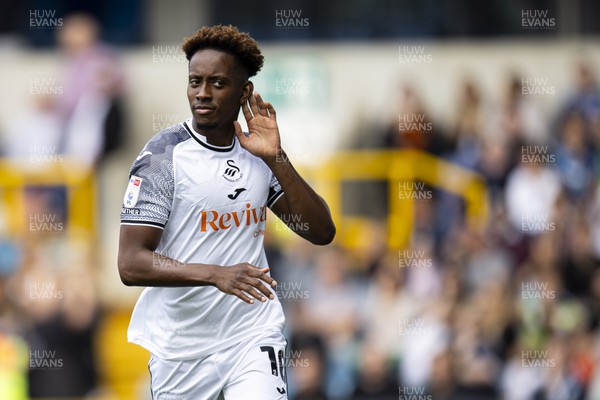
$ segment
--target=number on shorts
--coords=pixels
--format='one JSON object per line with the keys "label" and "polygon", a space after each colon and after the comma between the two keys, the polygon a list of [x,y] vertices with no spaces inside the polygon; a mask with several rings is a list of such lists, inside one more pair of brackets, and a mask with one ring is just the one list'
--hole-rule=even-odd
{"label": "number on shorts", "polygon": [[[283,382],[287,385],[287,377],[285,365],[285,354],[283,350],[279,350],[276,358],[275,349],[271,346],[261,346],[260,349],[262,352],[266,352],[268,354],[271,365],[271,371],[272,375],[276,376],[280,376]],[[276,388],[281,394],[285,393],[285,388]]]}
{"label": "number on shorts", "polygon": [[278,376],[277,360],[276,360],[274,347],[270,346],[261,346],[260,348],[262,352],[267,352],[268,354],[271,365],[271,371],[272,375],[277,376]]}

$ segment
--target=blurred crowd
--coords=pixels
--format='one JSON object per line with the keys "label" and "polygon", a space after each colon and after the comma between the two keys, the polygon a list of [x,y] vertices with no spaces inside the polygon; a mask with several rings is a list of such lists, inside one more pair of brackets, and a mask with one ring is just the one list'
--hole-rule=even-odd
{"label": "blurred crowd", "polygon": [[[449,123],[436,122],[414,85],[404,85],[397,115],[389,125],[373,128],[369,142],[373,148],[422,150],[480,174],[487,186],[489,217],[482,227],[466,222],[464,199],[429,186],[423,189],[433,194],[425,200],[415,200],[415,223],[408,248],[389,250],[386,245],[386,221],[374,218],[365,227],[365,242],[358,251],[336,244],[319,249],[301,240],[283,242],[273,235],[267,235],[267,253],[288,322],[287,378],[291,400],[359,400],[363,399],[438,400],[591,400],[600,398],[600,191],[596,179],[600,146],[600,89],[590,64],[582,62],[576,66],[571,93],[551,93],[558,110],[550,115],[517,72],[508,79],[502,100],[489,99],[474,79],[465,79],[454,103],[454,119]],[[64,236],[66,192],[59,188],[30,188],[24,197],[29,223],[50,229],[32,229],[18,242],[7,236],[0,245],[0,372],[24,362],[31,396],[83,396],[99,389],[95,339],[102,316],[95,285],[95,261],[99,257],[84,234],[78,242]],[[4,157],[29,160],[33,157],[74,156],[91,168],[99,166],[104,156],[122,144],[124,119],[122,99],[124,77],[115,52],[98,40],[98,26],[86,15],[69,17],[57,38],[64,55],[64,96],[37,96],[27,117],[10,129],[1,148]],[[388,196],[363,191],[366,202]],[[398,120],[420,122],[399,126]]]}
{"label": "blurred crowd", "polygon": [[[528,82],[515,73],[507,79],[505,95],[499,102],[488,99],[473,79],[463,81],[452,124],[435,123],[414,86],[403,86],[398,115],[375,139],[369,138],[372,147],[423,150],[482,175],[487,186],[490,216],[483,227],[466,223],[464,199],[432,187],[422,186],[433,194],[415,201],[415,224],[408,248],[391,251],[385,247],[386,221],[373,220],[364,236],[369,243],[356,250],[334,246],[316,251],[301,241],[283,249],[271,244],[269,254],[289,323],[288,379],[293,400],[311,399],[546,400],[590,400],[600,398],[600,191],[596,182],[600,144],[600,90],[590,64],[583,61],[576,65],[571,93],[551,96],[558,102],[555,113],[548,115],[540,103],[542,96],[529,94]],[[420,120],[419,124],[400,124],[396,121]],[[369,192],[364,197],[382,198]]]}
{"label": "blurred crowd", "polygon": [[[60,78],[41,76],[29,80],[31,104],[11,120],[0,140],[0,155],[3,159],[2,171],[20,171],[25,184],[22,193],[15,196],[20,188],[2,189],[2,194],[18,201],[0,206],[0,348],[0,399],[20,400],[30,397],[79,397],[93,392],[98,384],[96,337],[101,314],[97,291],[99,249],[93,247],[95,233],[74,228],[66,229],[74,216],[68,214],[70,193],[64,185],[28,183],[28,178],[38,173],[49,172],[64,176],[67,181],[76,173],[97,173],[105,157],[123,144],[125,136],[125,110],[123,105],[124,73],[116,51],[100,40],[99,24],[90,14],[75,13],[65,17],[61,29],[56,31],[57,52],[60,60]],[[18,220],[19,234],[8,224],[9,214],[23,212]],[[93,203],[83,209],[93,210]]]}

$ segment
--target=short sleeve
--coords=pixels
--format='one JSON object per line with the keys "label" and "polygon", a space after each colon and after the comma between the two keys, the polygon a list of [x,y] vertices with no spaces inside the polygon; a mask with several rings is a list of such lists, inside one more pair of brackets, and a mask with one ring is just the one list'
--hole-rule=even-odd
{"label": "short sleeve", "polygon": [[271,173],[271,178],[269,186],[269,191],[267,199],[267,205],[270,209],[284,193],[282,189],[280,184],[275,176]]}
{"label": "short sleeve", "polygon": [[174,192],[174,181],[172,149],[162,148],[157,149],[149,143],[134,162],[130,171],[128,185],[123,200],[121,215],[121,224],[127,224],[146,225],[164,228],[168,220],[171,210]]}

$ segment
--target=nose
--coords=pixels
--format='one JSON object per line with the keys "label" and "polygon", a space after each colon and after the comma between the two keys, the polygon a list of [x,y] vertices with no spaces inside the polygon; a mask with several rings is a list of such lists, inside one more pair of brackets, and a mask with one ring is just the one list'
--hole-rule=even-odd
{"label": "nose", "polygon": [[209,99],[213,98],[212,97],[211,89],[209,84],[205,82],[204,82],[200,85],[199,86],[195,96],[197,100]]}

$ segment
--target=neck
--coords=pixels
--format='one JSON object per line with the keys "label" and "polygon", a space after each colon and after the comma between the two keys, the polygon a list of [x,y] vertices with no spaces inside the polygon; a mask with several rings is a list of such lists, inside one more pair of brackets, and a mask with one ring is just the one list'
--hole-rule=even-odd
{"label": "neck", "polygon": [[207,143],[216,146],[222,146],[222,147],[231,145],[235,132],[233,122],[228,130],[222,127],[206,129],[201,128],[195,121],[192,121],[193,129],[199,134],[206,137]]}

